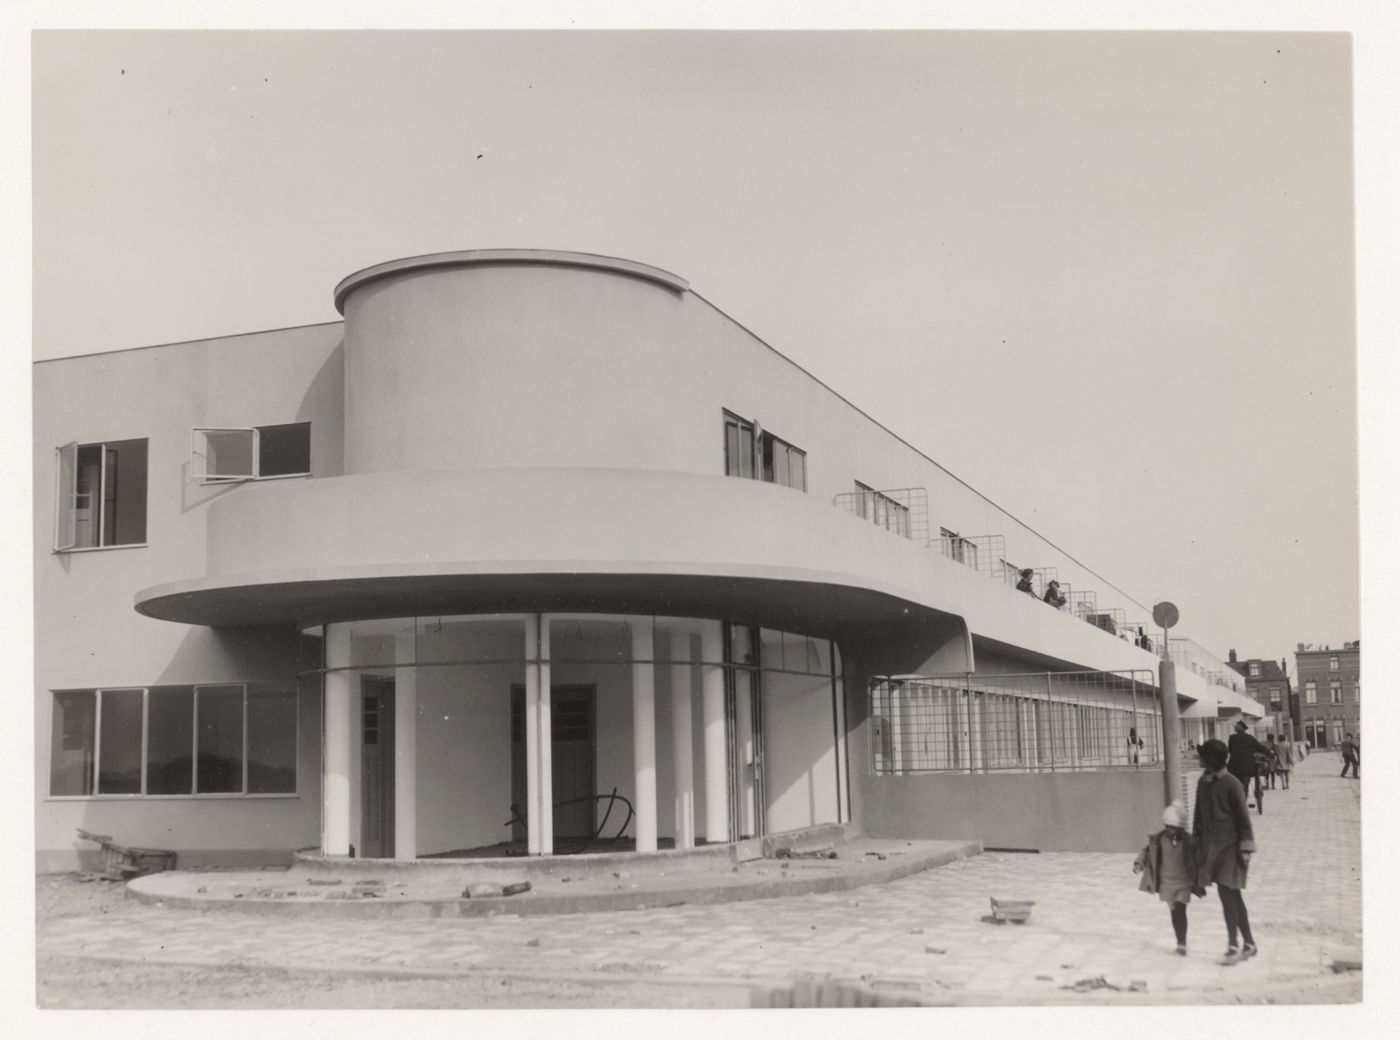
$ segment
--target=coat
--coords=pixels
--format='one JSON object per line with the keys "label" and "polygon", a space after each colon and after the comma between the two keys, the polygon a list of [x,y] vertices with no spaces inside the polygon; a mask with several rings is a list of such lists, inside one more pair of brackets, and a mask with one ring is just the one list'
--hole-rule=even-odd
{"label": "coat", "polygon": [[1257,851],[1244,788],[1239,780],[1228,772],[1215,773],[1207,771],[1198,781],[1192,832],[1196,840],[1200,859],[1199,883],[1203,885],[1212,883],[1243,890],[1246,882],[1247,866],[1239,861],[1239,853]]}
{"label": "coat", "polygon": [[1294,764],[1293,753],[1293,748],[1291,742],[1284,740],[1276,743],[1276,750],[1278,758],[1278,763],[1277,768],[1284,771],[1290,770]]}
{"label": "coat", "polygon": [[1199,861],[1195,839],[1183,832],[1178,832],[1181,840],[1175,843],[1168,840],[1168,833],[1165,829],[1149,836],[1147,845],[1142,849],[1134,863],[1133,869],[1142,875],[1138,890],[1157,893],[1163,902],[1188,903],[1192,894],[1205,895],[1205,890],[1199,881]]}
{"label": "coat", "polygon": [[1241,780],[1257,775],[1256,764],[1254,756],[1258,754],[1271,758],[1267,748],[1247,732],[1236,732],[1229,737],[1228,744],[1229,755],[1227,768],[1232,775]]}

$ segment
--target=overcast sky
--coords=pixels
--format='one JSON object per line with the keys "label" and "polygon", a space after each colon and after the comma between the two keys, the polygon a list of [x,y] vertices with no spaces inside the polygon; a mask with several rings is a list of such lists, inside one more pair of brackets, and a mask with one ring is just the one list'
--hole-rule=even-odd
{"label": "overcast sky", "polygon": [[1143,604],[1167,597],[1181,608],[1181,630],[1219,655],[1290,657],[1296,645],[1359,638],[1350,39],[1341,34],[1076,33],[164,33],[76,32],[33,37],[34,355],[40,359],[337,319],[330,290],[346,273],[384,260],[431,251],[520,246],[608,253],[669,269],[785,355]]}

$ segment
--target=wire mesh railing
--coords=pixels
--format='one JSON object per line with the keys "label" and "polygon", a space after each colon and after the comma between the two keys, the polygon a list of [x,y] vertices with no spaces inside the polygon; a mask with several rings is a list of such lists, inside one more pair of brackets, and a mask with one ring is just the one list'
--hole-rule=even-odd
{"label": "wire mesh railing", "polygon": [[943,529],[939,537],[930,542],[930,547],[936,547],[943,556],[962,564],[994,580],[1004,580],[1004,572],[1008,566],[1005,560],[1005,541],[1002,535],[987,535],[965,536]]}
{"label": "wire mesh railing", "polygon": [[1244,677],[1219,658],[1191,639],[1182,637],[1171,637],[1167,654],[1177,668],[1198,675],[1207,682],[1240,693],[1247,693],[1247,684]]}
{"label": "wire mesh railing", "polygon": [[837,493],[833,501],[837,507],[873,524],[919,544],[926,544],[929,538],[927,492],[925,488],[878,489],[862,487],[850,492]]}
{"label": "wire mesh railing", "polygon": [[870,682],[871,752],[876,774],[1098,771],[1162,767],[1160,712],[1151,670],[976,675],[972,673],[878,677]]}

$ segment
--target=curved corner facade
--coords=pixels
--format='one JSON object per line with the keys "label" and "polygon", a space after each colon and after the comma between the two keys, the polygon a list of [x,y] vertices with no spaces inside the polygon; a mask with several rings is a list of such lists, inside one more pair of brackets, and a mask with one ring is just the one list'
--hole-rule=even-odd
{"label": "curved corner facade", "polygon": [[[682,278],[633,261],[535,250],[490,250],[396,260],[349,276],[334,291],[345,322],[43,363],[36,367],[36,774],[40,865],[69,866],[77,827],[184,853],[187,862],[263,861],[308,846],[353,856],[557,854],[606,842],[644,852],[836,822],[890,835],[977,838],[1002,847],[1129,848],[1160,798],[1162,758],[1147,610],[937,466],[696,295]],[[1223,712],[1263,713],[1198,647],[1174,644],[1187,737],[1204,737]],[[1071,833],[1047,836],[1042,820],[1073,801]]]}

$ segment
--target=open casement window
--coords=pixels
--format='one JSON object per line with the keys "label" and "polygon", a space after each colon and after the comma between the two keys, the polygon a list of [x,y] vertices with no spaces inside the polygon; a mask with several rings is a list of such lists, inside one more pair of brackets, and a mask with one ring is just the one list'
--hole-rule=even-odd
{"label": "open casement window", "polygon": [[761,428],[758,423],[745,420],[724,410],[725,458],[725,475],[761,480],[794,488],[802,491],[806,491],[806,453]]}
{"label": "open casement window", "polygon": [[310,475],[310,422],[239,428],[197,428],[192,431],[191,472],[202,483],[247,481],[274,477]]}
{"label": "open casement window", "polygon": [[70,442],[56,450],[56,498],[54,547],[57,551],[144,544],[146,538],[147,440],[138,439],[84,445]]}

